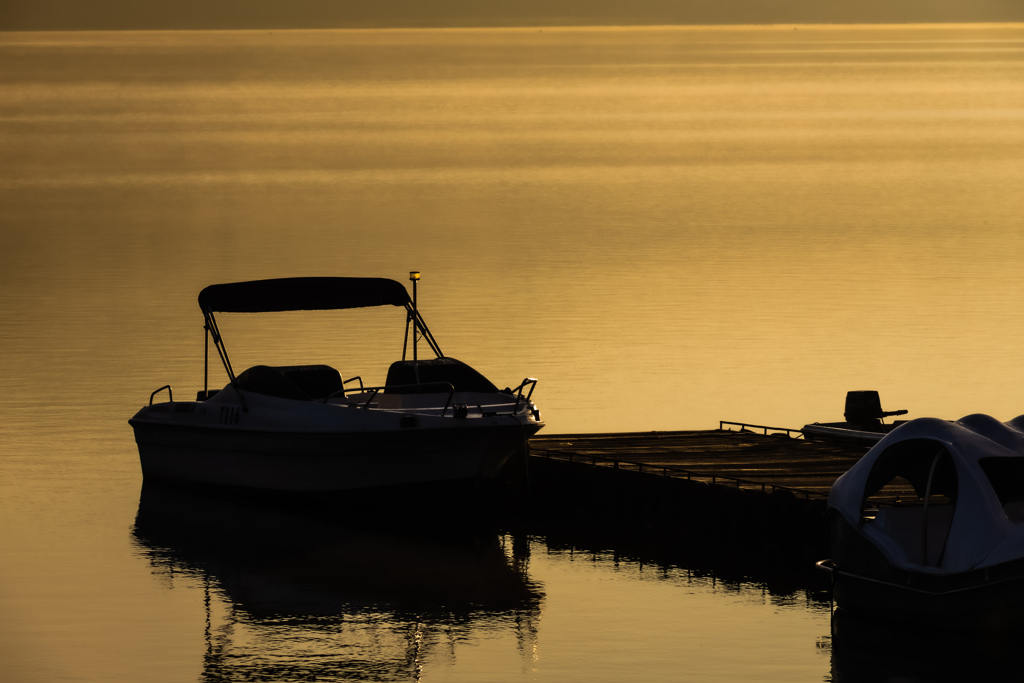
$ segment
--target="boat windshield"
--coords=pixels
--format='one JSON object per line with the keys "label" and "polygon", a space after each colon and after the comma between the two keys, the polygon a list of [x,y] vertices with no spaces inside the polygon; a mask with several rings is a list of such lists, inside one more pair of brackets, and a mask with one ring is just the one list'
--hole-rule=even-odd
{"label": "boat windshield", "polygon": [[892,445],[875,462],[866,482],[862,506],[862,524],[870,524],[898,544],[907,558],[914,564],[940,566],[944,556],[946,542],[951,528],[959,487],[956,466],[952,456],[943,444],[931,439],[909,439]]}
{"label": "boat windshield", "polygon": [[945,502],[955,502],[958,485],[955,463],[942,443],[928,439],[911,439],[894,444],[877,459],[866,482],[864,500],[880,504],[924,502],[925,496]]}

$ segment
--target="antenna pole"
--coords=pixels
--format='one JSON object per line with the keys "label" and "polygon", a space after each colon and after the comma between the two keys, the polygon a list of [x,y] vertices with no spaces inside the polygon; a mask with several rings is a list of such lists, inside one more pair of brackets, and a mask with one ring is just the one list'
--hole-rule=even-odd
{"label": "antenna pole", "polygon": [[417,292],[417,285],[420,278],[420,271],[410,271],[409,278],[413,284],[413,312],[414,316],[413,323],[413,360],[418,361],[417,346],[417,335],[419,326],[418,321]]}
{"label": "antenna pole", "polygon": [[204,350],[204,387],[203,400],[205,401],[208,397],[209,392],[208,388],[209,358],[209,351],[210,329],[208,321],[204,321],[204,335],[205,339]]}

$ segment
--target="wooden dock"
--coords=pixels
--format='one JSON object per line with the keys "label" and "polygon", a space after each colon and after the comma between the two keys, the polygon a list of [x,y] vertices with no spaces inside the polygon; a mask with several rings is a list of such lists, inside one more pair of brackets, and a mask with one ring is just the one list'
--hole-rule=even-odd
{"label": "wooden dock", "polygon": [[832,484],[862,456],[866,449],[842,444],[832,444],[795,438],[784,431],[761,433],[748,430],[719,430],[593,434],[558,434],[533,437],[530,443],[532,458],[543,458],[660,475],[743,489],[758,489],[767,493],[777,490],[788,490],[802,498],[826,499]]}
{"label": "wooden dock", "polygon": [[569,544],[605,549],[659,561],[712,568],[719,576],[763,576],[791,585],[815,585],[822,581],[813,563],[829,555],[829,523],[825,505],[832,484],[864,454],[868,448],[803,440],[797,430],[763,430],[759,432],[750,429],[598,434],[551,434],[531,438],[528,465],[532,529],[551,538],[565,538]]}

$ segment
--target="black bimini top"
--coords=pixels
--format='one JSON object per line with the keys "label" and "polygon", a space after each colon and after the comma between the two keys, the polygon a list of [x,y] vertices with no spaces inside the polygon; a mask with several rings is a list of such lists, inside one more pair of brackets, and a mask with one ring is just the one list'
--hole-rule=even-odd
{"label": "black bimini top", "polygon": [[404,306],[411,301],[406,288],[399,282],[384,278],[316,277],[302,277],[260,280],[207,286],[199,293],[198,302],[204,313],[221,312],[266,312],[308,310],[330,310],[387,305]]}

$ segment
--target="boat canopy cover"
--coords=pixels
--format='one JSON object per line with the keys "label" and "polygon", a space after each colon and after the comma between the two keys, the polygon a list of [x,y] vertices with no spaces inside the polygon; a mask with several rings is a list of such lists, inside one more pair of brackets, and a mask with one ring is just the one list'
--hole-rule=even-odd
{"label": "boat canopy cover", "polygon": [[201,290],[198,299],[203,312],[268,312],[306,310],[332,310],[386,305],[403,306],[411,301],[406,289],[400,282],[383,278],[319,277],[301,277],[262,280],[212,285]]}
{"label": "boat canopy cover", "polygon": [[[901,477],[910,483],[922,498],[927,494],[943,494],[952,501],[953,512],[936,566],[923,569],[939,572],[960,572],[994,565],[1024,556],[1024,415],[1005,423],[987,415],[973,414],[954,422],[933,418],[919,418],[899,426],[883,438],[832,486],[828,503],[829,509],[841,515],[879,548],[895,566],[922,571],[904,550],[893,525],[902,506],[880,510],[873,521],[863,521],[864,501],[894,477]],[[911,513],[914,505],[903,505]]]}

